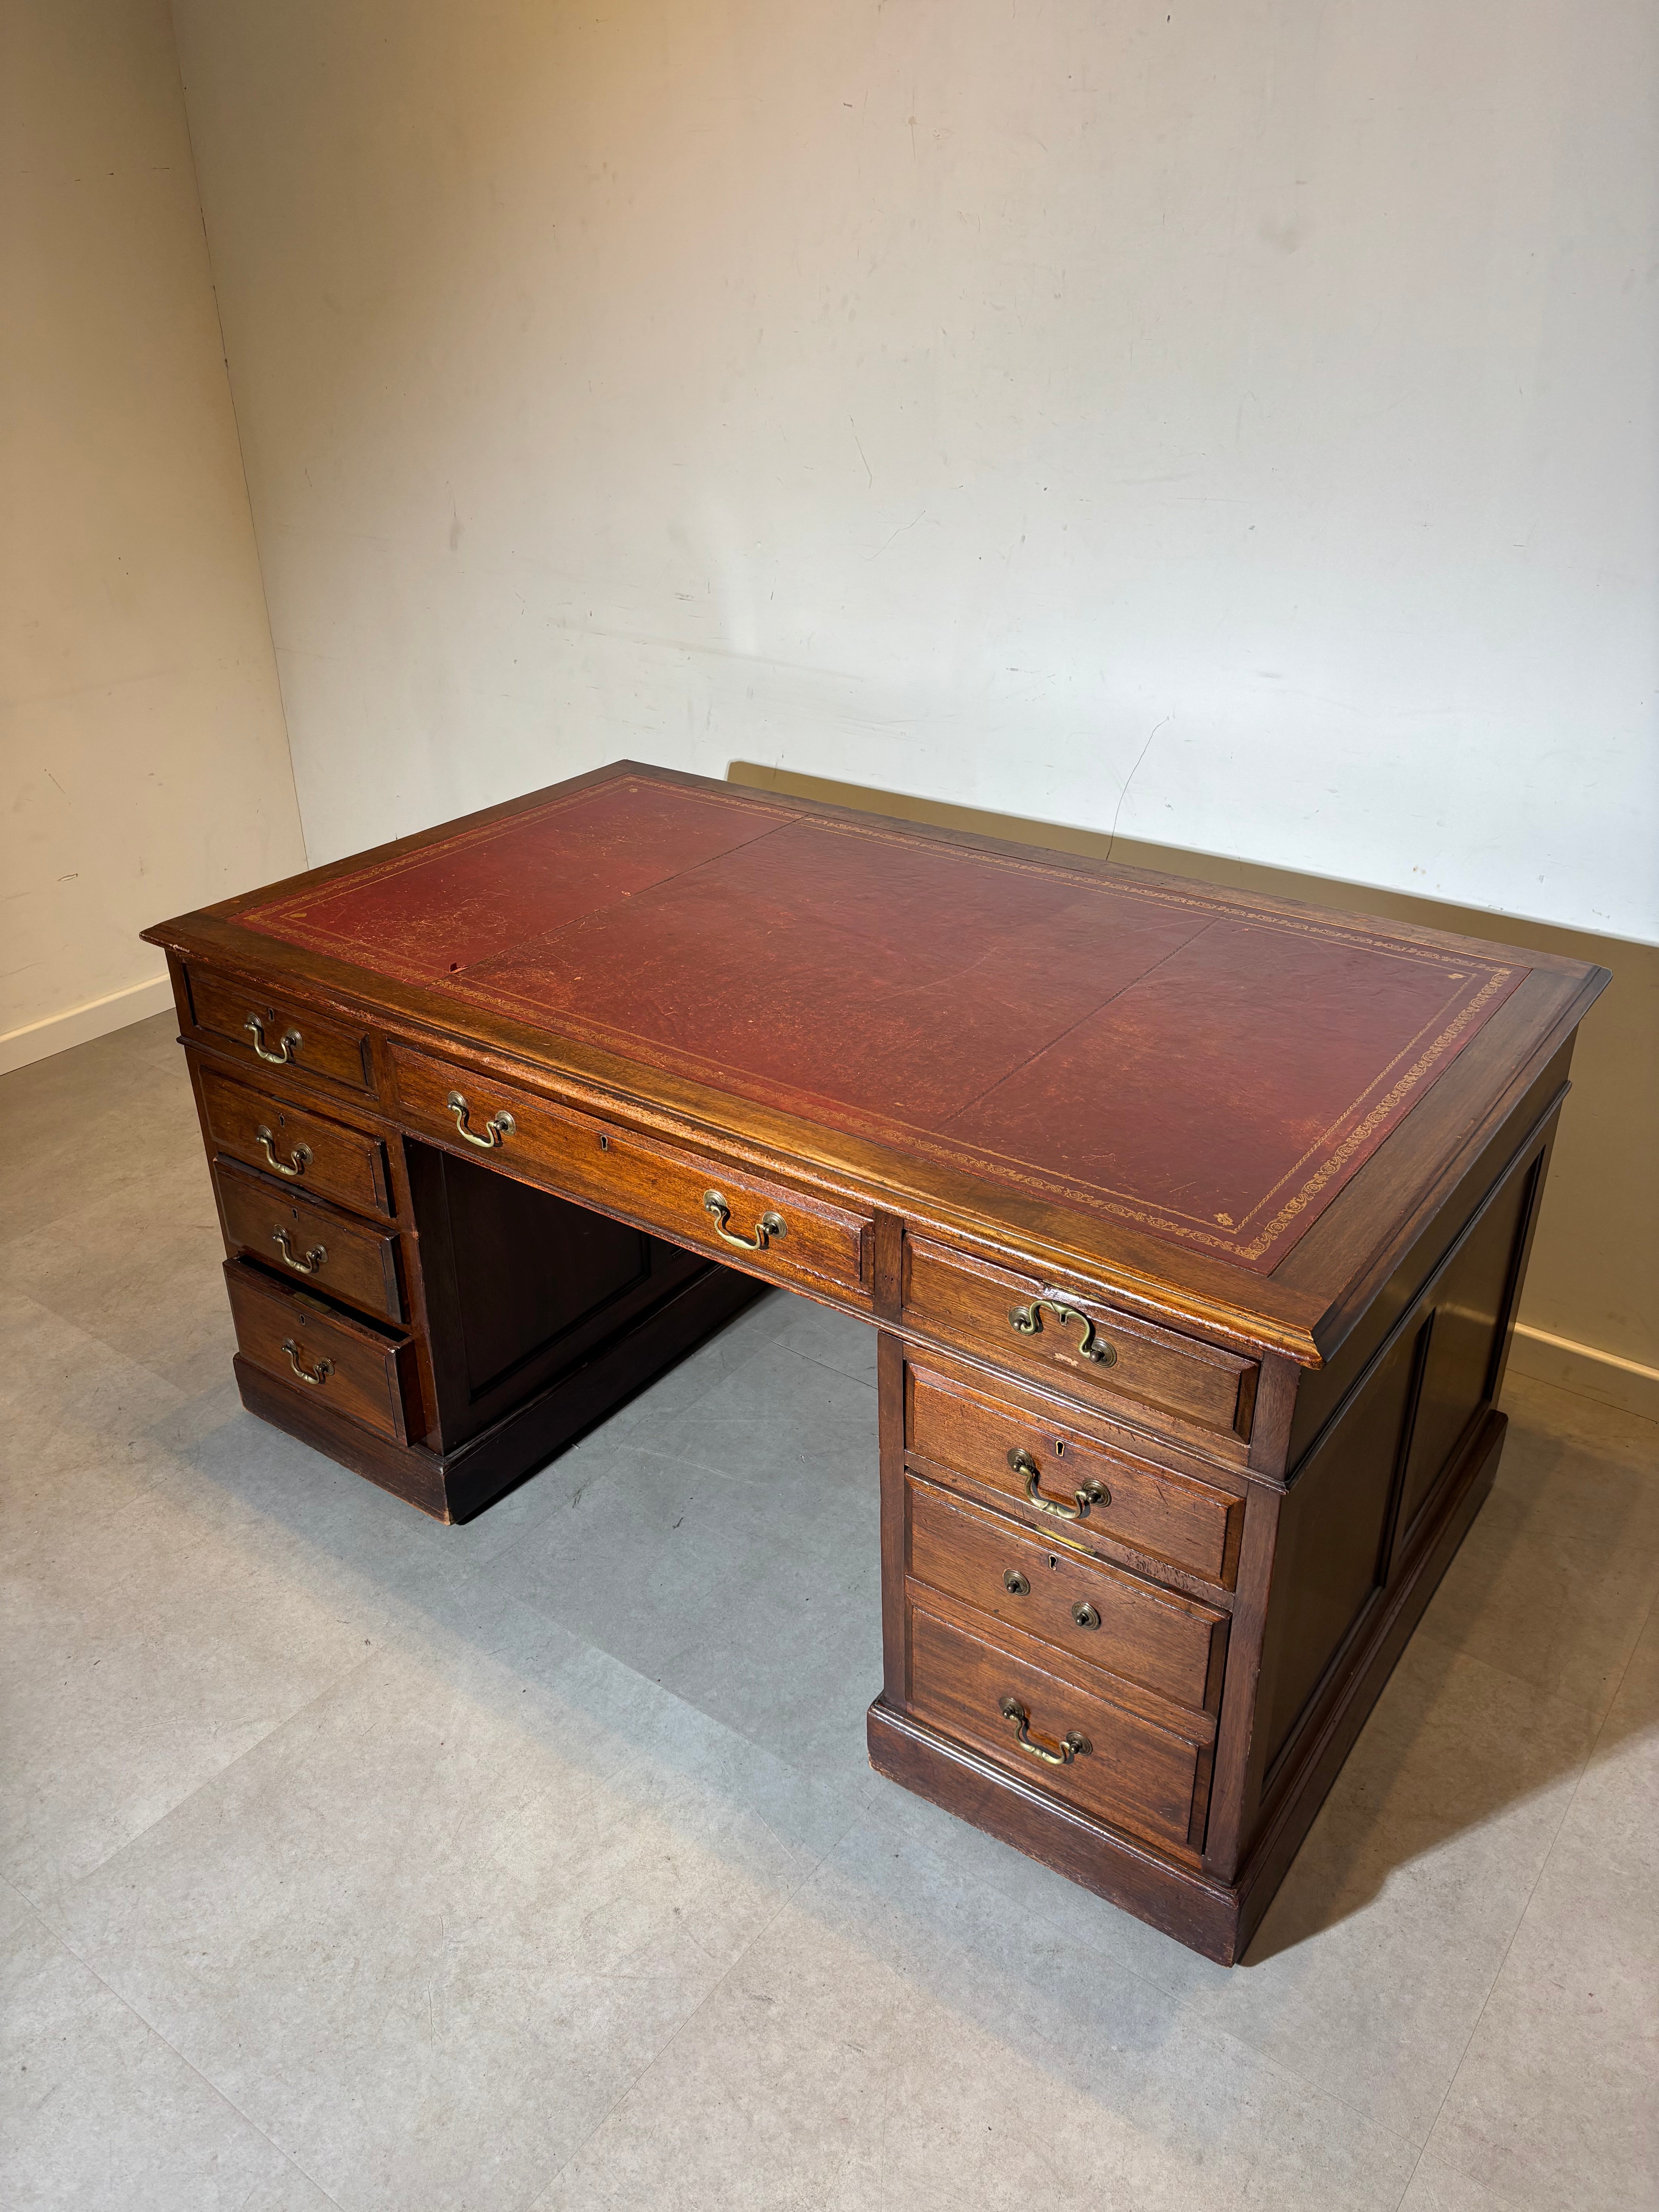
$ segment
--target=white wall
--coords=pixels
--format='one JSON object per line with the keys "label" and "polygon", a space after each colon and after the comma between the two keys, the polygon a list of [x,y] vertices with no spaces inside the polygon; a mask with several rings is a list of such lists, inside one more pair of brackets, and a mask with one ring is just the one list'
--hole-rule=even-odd
{"label": "white wall", "polygon": [[841,0],[835,7],[616,0],[599,16],[543,0],[177,0],[184,71],[307,831],[318,860],[625,753],[720,775],[734,757],[1638,937],[1659,939],[1653,154],[1659,17],[1651,0],[1205,0],[1012,5],[1006,0]]}
{"label": "white wall", "polygon": [[213,299],[166,0],[0,0],[0,1067],[51,1053],[167,1005],[163,957],[136,938],[146,924],[305,864],[260,578]]}

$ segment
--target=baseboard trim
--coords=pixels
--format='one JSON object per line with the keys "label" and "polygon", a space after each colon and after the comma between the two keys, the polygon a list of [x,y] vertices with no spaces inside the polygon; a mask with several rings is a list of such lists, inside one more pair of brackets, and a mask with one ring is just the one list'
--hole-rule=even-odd
{"label": "baseboard trim", "polygon": [[165,974],[0,1035],[0,1073],[9,1073],[171,1008],[173,1003],[171,982]]}
{"label": "baseboard trim", "polygon": [[1520,1322],[1515,1325],[1508,1363],[1510,1370],[1652,1420],[1659,1420],[1659,1370]]}

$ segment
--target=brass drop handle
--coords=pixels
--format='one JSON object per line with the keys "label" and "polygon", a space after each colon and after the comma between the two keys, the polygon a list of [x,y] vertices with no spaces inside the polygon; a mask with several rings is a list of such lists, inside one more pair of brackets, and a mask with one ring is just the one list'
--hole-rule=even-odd
{"label": "brass drop handle", "polygon": [[270,1166],[283,1176],[295,1177],[301,1176],[313,1158],[310,1147],[301,1143],[295,1147],[286,1164],[276,1156],[274,1134],[269,1127],[261,1125],[256,1131],[256,1140],[264,1150]]}
{"label": "brass drop handle", "polygon": [[289,1358],[291,1366],[296,1376],[309,1385],[315,1387],[323,1385],[333,1370],[333,1362],[325,1357],[319,1359],[313,1369],[308,1369],[301,1364],[300,1347],[295,1340],[291,1338],[284,1340],[282,1347]]}
{"label": "brass drop handle", "polygon": [[702,1201],[705,1211],[713,1218],[716,1234],[729,1245],[749,1251],[765,1251],[771,1239],[783,1240],[787,1234],[787,1223],[776,1211],[769,1211],[759,1218],[753,1237],[746,1237],[729,1231],[730,1206],[718,1190],[707,1190]]}
{"label": "brass drop handle", "polygon": [[1070,1610],[1072,1621],[1081,1630],[1097,1630],[1101,1625],[1101,1616],[1096,1607],[1089,1601],[1079,1600],[1073,1604]]}
{"label": "brass drop handle", "polygon": [[1110,1492],[1098,1480],[1091,1477],[1079,1485],[1069,1502],[1044,1496],[1040,1490],[1041,1470],[1030,1451],[1019,1447],[1006,1454],[1010,1469],[1024,1478],[1025,1498],[1041,1510],[1064,1520],[1073,1521],[1085,1517],[1091,1507],[1110,1504]]}
{"label": "brass drop handle", "polygon": [[1003,1586],[1010,1595],[1022,1596],[1029,1595],[1030,1584],[1028,1578],[1022,1571],[1011,1568],[1005,1571],[1002,1577]]}
{"label": "brass drop handle", "polygon": [[455,1115],[459,1133],[466,1142],[482,1149],[495,1149],[515,1131],[516,1125],[513,1115],[504,1110],[498,1110],[479,1132],[467,1127],[469,1107],[465,1095],[452,1090],[447,1099],[447,1109]]}
{"label": "brass drop handle", "polygon": [[1026,1306],[1012,1308],[1008,1317],[1013,1328],[1022,1334],[1033,1335],[1042,1333],[1042,1312],[1045,1307],[1062,1328],[1074,1320],[1083,1325],[1083,1334],[1079,1347],[1080,1357],[1107,1367],[1116,1364],[1117,1352],[1109,1343],[1097,1338],[1092,1319],[1065,1301],[1062,1292],[1048,1288]]}
{"label": "brass drop handle", "polygon": [[295,1272],[308,1275],[317,1273],[327,1261],[326,1248],[320,1244],[310,1248],[301,1258],[295,1258],[291,1247],[289,1231],[278,1225],[272,1230],[272,1240],[278,1247],[285,1264]]}
{"label": "brass drop handle", "polygon": [[1006,1696],[1000,1700],[999,1710],[1003,1717],[1014,1725],[1016,1743],[1028,1754],[1047,1765],[1059,1766],[1070,1764],[1074,1758],[1091,1752],[1090,1740],[1076,1730],[1069,1731],[1056,1745],[1030,1735],[1030,1711],[1013,1696]]}
{"label": "brass drop handle", "polygon": [[259,1016],[250,1014],[245,1021],[245,1029],[251,1034],[256,1054],[263,1060],[276,1065],[289,1065],[302,1041],[301,1034],[296,1028],[290,1028],[283,1033],[279,1041],[279,1048],[274,1052],[265,1048],[264,1024]]}

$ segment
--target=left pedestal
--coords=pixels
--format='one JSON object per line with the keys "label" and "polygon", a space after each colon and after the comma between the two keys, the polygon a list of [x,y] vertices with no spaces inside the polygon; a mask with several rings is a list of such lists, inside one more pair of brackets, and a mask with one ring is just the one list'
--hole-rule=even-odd
{"label": "left pedestal", "polygon": [[234,1364],[247,1409],[441,1520],[466,1520],[672,1365],[763,1291],[752,1279],[477,1163],[414,1142],[359,1102],[226,1059],[191,1041],[186,1048],[227,1253],[226,1279],[240,1350]]}

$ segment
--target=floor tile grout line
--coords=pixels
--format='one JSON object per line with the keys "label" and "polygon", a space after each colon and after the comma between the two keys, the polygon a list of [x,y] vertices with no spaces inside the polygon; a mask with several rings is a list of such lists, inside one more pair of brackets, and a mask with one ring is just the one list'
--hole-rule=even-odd
{"label": "floor tile grout line", "polygon": [[[1187,2008],[1189,1991],[1169,1986],[1144,1968],[1108,1952],[1104,1955],[1108,1966],[1176,2007],[1193,2033],[1210,2037],[1316,2095],[1328,2098],[1364,2124],[1410,2148],[1410,2137],[1349,2101],[1345,2096],[1282,2059],[1273,2057],[1223,2024],[1194,2015]],[[1000,1901],[994,1885],[965,1864],[959,1870],[963,1877],[994,1901]],[[1042,1910],[1040,1917],[1059,1939],[1066,1933],[1059,1918]],[[930,1844],[920,1840],[919,1848],[936,1856]],[[866,1817],[881,1818],[866,1811]]]}
{"label": "floor tile grout line", "polygon": [[211,2096],[268,2144],[275,2154],[341,2212],[338,2199],[289,2151],[244,2110],[206,2072],[183,2051],[136,2003],[106,1978],[63,1932],[54,1928],[32,1900],[7,1881],[51,1940],[96,1981],[121,2008],[210,2092]]}
{"label": "floor tile grout line", "polygon": [[826,1372],[873,1391],[878,1388],[876,1382],[801,1350],[797,1346],[786,1345],[783,1348],[800,1358]]}
{"label": "floor tile grout line", "polygon": [[[533,2198],[527,2200],[522,2212],[536,2212],[553,2187],[633,2092],[678,2043],[686,2032],[703,2013],[726,1982],[817,1873],[821,1870],[857,1824],[857,1815],[827,1849],[800,1873],[800,1877],[735,1954],[703,1996],[617,2094]],[[757,1811],[757,1816],[773,1835],[776,1833]]]}
{"label": "floor tile grout line", "polygon": [[1417,2171],[1430,2148],[1433,2133],[1484,2017],[1538,1888],[1544,1877],[1610,1719],[1611,1714],[1635,1656],[1635,1650],[1659,1606],[1659,1595],[1650,1603],[1606,1710],[1597,1719],[1596,1733],[1586,1754],[1514,1926],[1475,2020],[1451,2069],[1447,2084],[1399,2203],[1403,2204]]}
{"label": "floor tile grout line", "polygon": [[1408,2177],[1406,2189],[1395,2209],[1398,2211],[1432,2142],[1433,2135],[1480,2028],[1549,1863],[1594,1755],[1594,1741],[1580,1766],[1575,1783],[1539,1863],[1539,1866],[1493,1973],[1484,1999],[1449,2075],[1447,2083]]}
{"label": "floor tile grout line", "polygon": [[[380,1646],[358,1658],[265,1732],[141,1827],[125,1838],[105,1856],[75,1875],[70,1886],[72,1890],[112,1867],[125,1852],[153,1834],[155,1829],[194,1802],[202,1792],[218,1784],[244,1762],[370,1663],[380,1650]],[[18,1893],[49,1928],[52,1925],[45,1908],[20,1889]],[[57,1929],[53,1931],[76,1957],[82,1957],[67,1934]],[[85,1959],[89,1971],[97,1972]],[[9,1887],[18,1887],[7,1877]]]}

